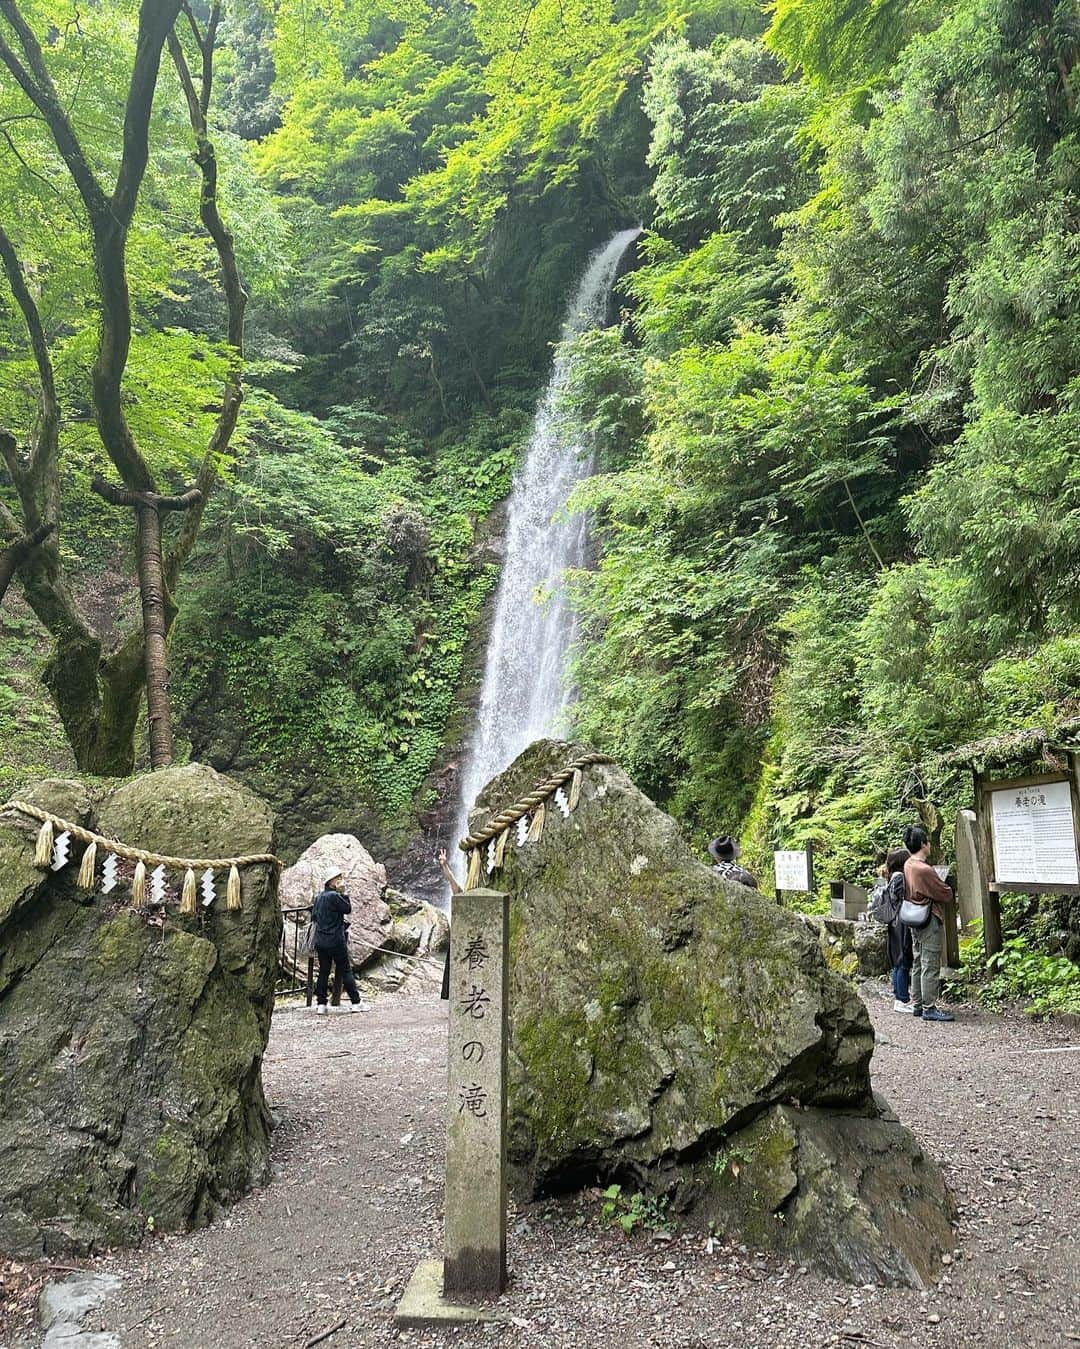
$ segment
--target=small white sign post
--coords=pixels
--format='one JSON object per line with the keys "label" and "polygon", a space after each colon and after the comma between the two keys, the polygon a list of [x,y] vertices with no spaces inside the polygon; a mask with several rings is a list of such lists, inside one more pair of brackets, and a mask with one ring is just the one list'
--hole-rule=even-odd
{"label": "small white sign post", "polygon": [[782,902],[783,892],[811,893],[813,889],[813,868],[812,845],[808,844],[803,850],[774,850],[774,862],[775,890],[777,901]]}

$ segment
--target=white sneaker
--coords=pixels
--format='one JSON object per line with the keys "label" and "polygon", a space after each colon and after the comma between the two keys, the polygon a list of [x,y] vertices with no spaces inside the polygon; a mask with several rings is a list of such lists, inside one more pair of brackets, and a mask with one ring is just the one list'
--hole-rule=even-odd
{"label": "white sneaker", "polygon": [[894,1000],[894,1011],[899,1013],[910,1014],[912,1009],[909,1003],[906,1003],[899,1000]]}
{"label": "white sneaker", "polygon": [[316,1006],[316,1014],[321,1016],[327,1015],[327,1008],[325,1004],[320,1004]]}
{"label": "white sneaker", "polygon": [[349,1008],[350,1013],[368,1012],[369,1006],[361,1000],[355,1003],[350,1003]]}

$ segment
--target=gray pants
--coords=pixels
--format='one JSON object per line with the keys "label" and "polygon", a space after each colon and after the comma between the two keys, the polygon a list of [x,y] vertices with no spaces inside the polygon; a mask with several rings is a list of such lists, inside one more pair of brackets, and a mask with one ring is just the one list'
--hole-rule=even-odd
{"label": "gray pants", "polygon": [[921,930],[912,929],[913,947],[913,961],[910,984],[912,1009],[927,1009],[935,1006],[940,991],[943,936],[943,923],[935,916],[931,916],[929,924]]}

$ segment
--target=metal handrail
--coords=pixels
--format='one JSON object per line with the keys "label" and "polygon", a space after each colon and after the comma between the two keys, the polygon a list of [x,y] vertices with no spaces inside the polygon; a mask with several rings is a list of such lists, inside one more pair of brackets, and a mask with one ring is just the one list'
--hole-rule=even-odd
{"label": "metal handrail", "polygon": [[[300,968],[305,962],[298,952],[301,926],[295,919],[301,914],[306,914],[310,923],[313,910],[312,905],[281,908],[283,920],[290,917],[295,920],[289,925],[283,921],[278,973],[275,985],[275,993],[296,993],[301,985]],[[314,958],[310,955],[306,959],[306,974],[303,980],[307,1006],[311,1007],[313,1000],[314,970]],[[292,961],[286,964],[288,937],[291,928],[292,936]]]}

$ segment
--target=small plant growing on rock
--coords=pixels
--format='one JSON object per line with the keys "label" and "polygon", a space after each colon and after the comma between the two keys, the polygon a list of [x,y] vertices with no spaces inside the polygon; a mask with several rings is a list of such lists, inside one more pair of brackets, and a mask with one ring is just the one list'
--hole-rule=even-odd
{"label": "small plant growing on rock", "polygon": [[638,1227],[651,1231],[669,1232],[674,1224],[668,1214],[669,1199],[665,1196],[650,1197],[638,1192],[625,1193],[618,1183],[611,1185],[601,1193],[601,1222],[607,1224],[618,1224],[628,1236]]}

